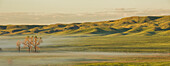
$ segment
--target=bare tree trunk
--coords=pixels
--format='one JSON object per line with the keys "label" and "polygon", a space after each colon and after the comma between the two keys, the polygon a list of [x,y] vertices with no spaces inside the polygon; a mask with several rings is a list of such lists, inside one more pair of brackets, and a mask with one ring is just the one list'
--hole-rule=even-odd
{"label": "bare tree trunk", "polygon": [[37,52],[37,46],[35,44],[35,52]]}
{"label": "bare tree trunk", "polygon": [[20,45],[18,48],[19,54],[20,52]]}
{"label": "bare tree trunk", "polygon": [[31,52],[30,48],[31,49],[29,46],[29,53]]}
{"label": "bare tree trunk", "polygon": [[35,38],[35,46],[34,49],[35,47],[35,52],[37,52],[37,36],[35,36],[34,40]]}

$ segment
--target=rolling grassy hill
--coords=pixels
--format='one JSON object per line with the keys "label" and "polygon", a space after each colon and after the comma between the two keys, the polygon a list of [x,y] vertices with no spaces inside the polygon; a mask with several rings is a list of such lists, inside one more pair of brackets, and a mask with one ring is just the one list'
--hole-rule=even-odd
{"label": "rolling grassy hill", "polygon": [[60,24],[42,25],[0,25],[0,35],[13,35],[30,34],[37,34],[35,33],[42,34],[98,34],[113,35],[111,34],[118,35],[145,35],[149,36],[154,35],[170,35],[170,16],[134,16],[132,17],[128,17],[116,20],[105,21],[97,22],[90,22],[80,23],[64,24]]}
{"label": "rolling grassy hill", "polygon": [[[111,54],[111,55],[107,54],[99,55],[90,54],[92,55],[85,55],[89,53],[87,53],[84,55],[80,52],[125,52],[129,53],[131,52],[138,53],[142,54],[143,52],[148,54],[149,53],[161,53],[166,54],[170,52],[170,20],[170,16],[145,16],[137,17],[139,16],[136,16],[132,17],[128,17],[116,20],[105,21],[97,22],[75,23],[71,24],[63,24],[41,25],[0,25],[0,36],[2,47],[5,43],[9,46],[15,45],[15,42],[18,40],[24,39],[26,34],[27,35],[32,34],[37,34],[41,36],[43,37],[44,41],[43,40],[44,45],[41,44],[40,49],[41,47],[41,53],[46,53],[48,54],[37,56],[39,55],[22,54],[20,53],[19,55],[6,53],[6,55],[1,54],[0,58],[3,63],[0,64],[5,64],[4,62],[10,58],[14,59],[15,63],[15,64],[19,64],[28,65],[35,64],[35,61],[39,61],[42,66],[50,65],[55,66],[59,64],[55,62],[63,62],[63,58],[67,60],[67,59],[72,62],[71,63],[75,62],[76,66],[115,66],[149,66],[155,65],[156,66],[163,66],[170,65],[169,59],[170,59],[169,53],[168,55],[143,55],[136,56],[138,55],[126,56],[128,55],[118,55],[116,56]],[[3,52],[17,52],[16,48],[2,48]],[[82,54],[75,54],[73,53],[73,56],[71,53],[62,55],[62,53],[66,53],[63,51],[71,52],[79,52]],[[27,48],[23,49],[22,47],[22,53],[27,52]],[[47,60],[53,60],[51,61],[55,63],[48,63]],[[58,36],[58,34],[64,34],[64,36]],[[15,36],[5,36],[7,35],[17,35]],[[40,35],[41,34],[51,34],[49,35]],[[54,55],[53,53],[59,53]],[[30,64],[26,63],[30,62]],[[49,54],[52,53],[52,55]],[[17,36],[20,35],[22,36]],[[76,58],[73,57],[75,56]]]}

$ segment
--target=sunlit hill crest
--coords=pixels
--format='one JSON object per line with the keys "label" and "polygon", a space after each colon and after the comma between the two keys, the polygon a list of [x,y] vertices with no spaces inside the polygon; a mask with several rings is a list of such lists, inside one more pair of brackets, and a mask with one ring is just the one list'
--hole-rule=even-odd
{"label": "sunlit hill crest", "polygon": [[0,25],[0,35],[12,35],[29,34],[37,34],[35,33],[42,34],[97,34],[114,35],[149,35],[147,36],[156,35],[170,35],[170,16],[135,16],[131,17],[128,17],[116,20],[103,21],[99,22],[90,22],[80,23],[64,24],[60,24],[42,25]]}

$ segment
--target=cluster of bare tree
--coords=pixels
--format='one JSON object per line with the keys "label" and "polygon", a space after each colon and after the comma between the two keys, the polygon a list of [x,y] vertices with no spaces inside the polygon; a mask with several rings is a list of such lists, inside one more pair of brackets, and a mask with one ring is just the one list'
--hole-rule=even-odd
{"label": "cluster of bare tree", "polygon": [[41,49],[37,46],[39,45],[41,45],[39,44],[43,42],[41,37],[33,36],[29,37],[31,36],[27,36],[23,42],[21,42],[18,40],[16,44],[17,44],[17,48],[20,53],[21,48],[21,44],[25,45],[24,46],[23,48],[27,47],[29,52],[31,52],[31,49],[34,48],[34,52],[38,52],[36,51]]}

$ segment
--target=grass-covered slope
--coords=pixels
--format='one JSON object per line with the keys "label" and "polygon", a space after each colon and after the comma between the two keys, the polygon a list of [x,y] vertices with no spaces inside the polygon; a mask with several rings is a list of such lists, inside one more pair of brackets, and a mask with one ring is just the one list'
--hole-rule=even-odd
{"label": "grass-covered slope", "polygon": [[81,35],[79,36],[69,36],[71,37],[75,37],[75,39],[73,40],[68,40],[70,39],[62,40],[66,42],[67,43],[59,43],[57,42],[62,42],[57,40],[53,41],[53,45],[50,45],[41,47],[41,52],[44,49],[48,49],[52,51],[50,52],[61,51],[91,51],[107,52],[161,52],[165,53],[170,51],[169,46],[170,48],[170,36],[135,36],[137,35],[133,36],[128,35],[126,36],[105,35],[101,36],[86,36]]}
{"label": "grass-covered slope", "polygon": [[25,34],[37,34],[35,33],[44,34],[112,34],[129,35],[164,35],[169,35],[170,25],[170,16],[134,16],[132,17],[128,17],[116,20],[105,21],[99,22],[91,22],[81,23],[65,24],[61,24],[43,25],[0,25],[0,35],[8,35]]}

